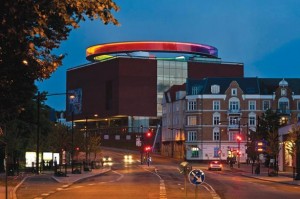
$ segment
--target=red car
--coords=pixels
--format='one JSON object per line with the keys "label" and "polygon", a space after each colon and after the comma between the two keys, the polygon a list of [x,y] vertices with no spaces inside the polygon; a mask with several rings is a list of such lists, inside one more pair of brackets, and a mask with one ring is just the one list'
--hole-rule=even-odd
{"label": "red car", "polygon": [[211,161],[208,166],[208,170],[217,170],[221,171],[223,167],[220,161]]}

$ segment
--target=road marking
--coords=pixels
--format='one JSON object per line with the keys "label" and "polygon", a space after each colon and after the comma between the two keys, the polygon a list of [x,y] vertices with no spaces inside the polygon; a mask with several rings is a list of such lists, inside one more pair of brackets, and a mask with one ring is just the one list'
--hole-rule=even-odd
{"label": "road marking", "polygon": [[40,195],[44,196],[49,196],[51,194],[47,193],[44,193]]}
{"label": "road marking", "polygon": [[153,172],[145,168],[142,168],[145,170],[157,176],[160,180],[160,192],[159,196],[160,194],[160,199],[167,199],[167,197],[165,185],[164,181],[158,173],[158,171],[159,170],[155,169],[155,172]]}
{"label": "road marking", "polygon": [[212,186],[205,182],[203,183],[202,184],[202,185],[205,189],[209,191],[213,199],[221,199],[221,198],[215,191]]}
{"label": "road marking", "polygon": [[164,182],[165,181],[161,179],[160,182],[160,199],[167,199],[166,190]]}

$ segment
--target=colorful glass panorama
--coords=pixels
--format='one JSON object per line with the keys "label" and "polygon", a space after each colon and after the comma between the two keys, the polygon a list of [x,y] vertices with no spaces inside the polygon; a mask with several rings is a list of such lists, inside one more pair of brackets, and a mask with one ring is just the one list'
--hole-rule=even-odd
{"label": "colorful glass panorama", "polygon": [[103,55],[115,54],[120,53],[127,53],[139,51],[155,52],[172,53],[182,53],[200,55],[214,58],[218,58],[218,51],[215,47],[207,45],[191,43],[177,42],[153,41],[139,41],[135,42],[122,42],[102,44],[97,45],[93,46],[87,48],[86,53],[86,59],[90,61],[96,61],[95,57]]}

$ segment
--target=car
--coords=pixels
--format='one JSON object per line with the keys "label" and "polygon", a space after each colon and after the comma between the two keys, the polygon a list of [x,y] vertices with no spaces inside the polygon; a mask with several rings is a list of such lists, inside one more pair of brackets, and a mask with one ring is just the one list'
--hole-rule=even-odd
{"label": "car", "polygon": [[133,158],[132,155],[128,154],[124,155],[124,162],[130,163],[133,162]]}
{"label": "car", "polygon": [[211,161],[208,166],[208,170],[217,170],[221,171],[223,167],[221,162],[219,161]]}
{"label": "car", "polygon": [[112,158],[109,156],[103,156],[102,160],[103,166],[107,165],[111,166],[112,164]]}

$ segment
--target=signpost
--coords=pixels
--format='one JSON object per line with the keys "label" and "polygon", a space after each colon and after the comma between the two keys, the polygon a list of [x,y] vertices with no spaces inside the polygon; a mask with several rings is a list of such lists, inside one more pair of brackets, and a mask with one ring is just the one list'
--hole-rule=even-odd
{"label": "signpost", "polygon": [[187,185],[186,187],[187,182],[186,181],[187,181],[187,177],[188,173],[192,170],[192,166],[190,166],[188,162],[182,162],[179,166],[179,172],[185,176],[185,194],[185,198],[187,198]]}
{"label": "signpost", "polygon": [[198,188],[197,186],[203,183],[205,179],[205,175],[203,171],[198,169],[193,169],[195,170],[190,171],[189,175],[189,179],[190,183],[196,185],[195,188],[195,198],[197,198],[197,188]]}

